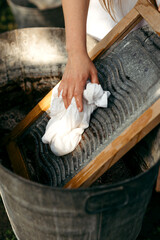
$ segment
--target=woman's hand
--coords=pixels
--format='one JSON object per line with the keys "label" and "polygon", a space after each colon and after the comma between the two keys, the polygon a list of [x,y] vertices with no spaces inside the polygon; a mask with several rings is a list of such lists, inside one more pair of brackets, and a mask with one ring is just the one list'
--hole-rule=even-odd
{"label": "woman's hand", "polygon": [[89,78],[92,83],[99,83],[97,75],[97,71],[94,65],[86,52],[82,52],[78,53],[76,52],[69,55],[68,62],[61,82],[58,90],[58,94],[59,96],[62,90],[62,96],[66,109],[70,105],[72,98],[75,97],[77,107],[80,112],[83,111],[83,91],[85,87],[86,83],[86,82]]}
{"label": "woman's hand", "polygon": [[67,108],[70,104],[73,97],[75,97],[77,107],[80,112],[83,111],[83,100],[82,102],[83,92],[87,80],[90,79],[92,83],[98,83],[97,71],[94,65],[90,59],[87,53],[86,40],[86,24],[89,2],[91,0],[62,0],[62,3],[65,21],[66,37],[66,49],[68,53],[68,62],[61,82],[58,91],[59,95],[62,90],[62,95],[65,107]]}

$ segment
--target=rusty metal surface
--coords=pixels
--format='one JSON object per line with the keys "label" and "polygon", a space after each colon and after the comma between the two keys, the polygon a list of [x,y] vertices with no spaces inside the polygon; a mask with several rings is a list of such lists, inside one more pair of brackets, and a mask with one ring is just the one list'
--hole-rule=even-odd
{"label": "rusty metal surface", "polygon": [[[33,124],[18,140],[19,145],[31,175],[31,178],[46,185],[62,187],[66,183],[90,161],[97,155],[114,139],[156,101],[160,96],[160,67],[160,50],[159,46],[160,42],[160,38],[147,28],[142,29],[131,34],[110,53],[98,60],[97,60],[95,64],[98,70],[99,79],[103,89],[111,91],[111,95],[108,108],[98,108],[92,115],[89,128],[84,133],[81,142],[73,152],[63,157],[56,157],[51,151],[48,145],[42,143],[41,138],[43,136],[48,119],[48,117],[46,113]],[[28,147],[27,142],[33,143]]]}

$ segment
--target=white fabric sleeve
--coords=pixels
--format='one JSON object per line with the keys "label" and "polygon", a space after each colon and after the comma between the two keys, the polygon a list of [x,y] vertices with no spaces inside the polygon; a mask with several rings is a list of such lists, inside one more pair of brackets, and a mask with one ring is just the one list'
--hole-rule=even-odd
{"label": "white fabric sleeve", "polygon": [[160,0],[156,0],[157,6],[158,8],[160,4]]}

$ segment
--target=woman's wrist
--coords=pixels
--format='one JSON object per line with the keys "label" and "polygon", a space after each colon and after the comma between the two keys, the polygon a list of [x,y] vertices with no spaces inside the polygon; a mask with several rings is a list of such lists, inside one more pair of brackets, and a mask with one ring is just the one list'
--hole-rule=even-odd
{"label": "woman's wrist", "polygon": [[75,57],[82,57],[80,56],[84,57],[88,57],[87,49],[85,48],[74,48],[72,47],[71,49],[67,48],[68,57],[70,58]]}
{"label": "woman's wrist", "polygon": [[70,44],[66,44],[66,48],[68,55],[82,54],[84,54],[82,55],[87,54],[87,48],[85,43],[79,43],[75,42],[77,43],[74,42],[72,45],[70,41]]}

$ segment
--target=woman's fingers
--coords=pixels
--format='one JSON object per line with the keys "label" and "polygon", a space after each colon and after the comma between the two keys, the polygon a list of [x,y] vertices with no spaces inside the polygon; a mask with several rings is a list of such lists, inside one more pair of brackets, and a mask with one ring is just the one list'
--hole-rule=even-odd
{"label": "woman's fingers", "polygon": [[74,95],[74,86],[71,84],[68,90],[67,100],[68,104],[68,107],[71,103],[72,99]]}
{"label": "woman's fingers", "polygon": [[68,98],[67,97],[68,95],[67,88],[63,88],[62,96],[65,107],[67,109],[69,105],[68,102]]}
{"label": "woman's fingers", "polygon": [[65,84],[63,82],[63,80],[62,80],[59,86],[58,91],[58,98],[60,95],[62,91],[62,96],[65,107],[66,108],[68,108],[68,103],[67,94],[68,90],[66,86],[65,88]]}
{"label": "woman's fingers", "polygon": [[86,83],[88,79],[88,73],[87,75],[83,74],[84,75],[81,75],[80,81],[77,82],[75,86],[74,95],[77,107],[80,113],[81,112],[83,111],[83,92],[86,85]]}
{"label": "woman's fingers", "polygon": [[[58,98],[60,95],[62,91],[62,96],[65,108],[67,109],[71,103],[73,97],[75,97],[76,105],[80,113],[81,112],[83,111],[83,92],[86,84],[87,78],[82,77],[82,79],[78,79],[80,80],[76,82],[74,81],[71,83],[64,78],[61,83],[58,89]],[[90,73],[91,82],[99,84],[98,77],[96,72],[91,74]]]}
{"label": "woman's fingers", "polygon": [[97,71],[96,70],[92,72],[91,73],[91,83],[95,83],[99,84],[98,75],[97,76]]}
{"label": "woman's fingers", "polygon": [[79,111],[82,112],[83,110],[83,92],[84,88],[78,84],[75,88],[72,86],[71,86],[68,88],[63,87],[63,85],[61,86],[59,86],[58,91],[58,95],[59,97],[62,90],[62,96],[65,108],[67,109],[71,103],[73,97],[75,97],[76,104]]}
{"label": "woman's fingers", "polygon": [[83,89],[75,89],[75,91],[74,95],[77,107],[79,112],[82,112],[83,110]]}
{"label": "woman's fingers", "polygon": [[63,82],[61,81],[59,86],[58,89],[58,97],[59,97],[61,92],[63,88]]}
{"label": "woman's fingers", "polygon": [[87,80],[90,79],[92,83],[96,83],[99,84],[97,73],[97,71],[93,63],[90,59],[87,54],[81,53],[83,54],[76,55],[70,55],[63,75],[62,80],[58,89],[58,95],[59,97],[62,91],[62,97],[64,102],[65,108],[69,108],[68,107],[71,103],[73,97],[75,97],[76,104],[79,111],[83,111],[83,91],[85,87]]}

